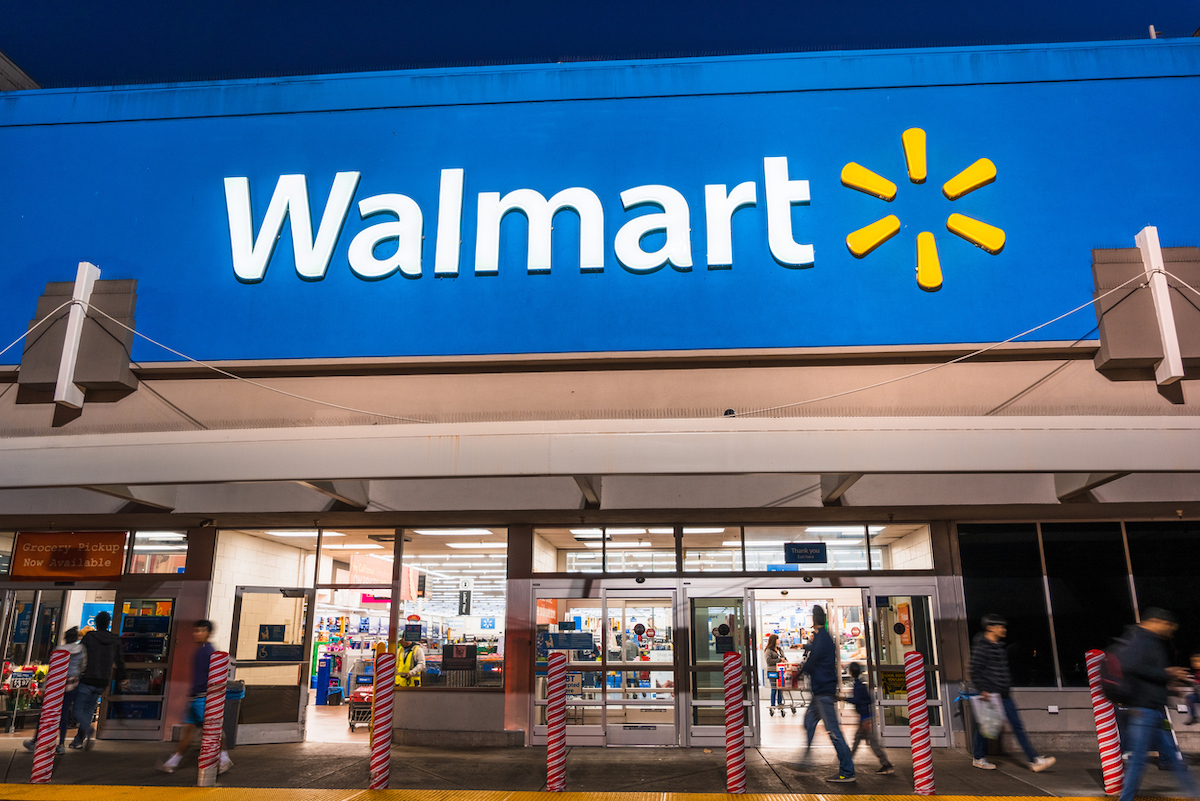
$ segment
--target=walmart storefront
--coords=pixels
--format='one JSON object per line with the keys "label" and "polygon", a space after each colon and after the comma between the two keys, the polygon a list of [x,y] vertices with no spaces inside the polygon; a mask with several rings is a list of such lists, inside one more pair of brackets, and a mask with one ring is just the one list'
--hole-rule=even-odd
{"label": "walmart storefront", "polygon": [[[963,720],[953,704],[979,614],[1006,613],[1029,728],[1064,743],[1092,736],[1077,660],[1153,603],[1185,614],[1181,653],[1200,643],[1177,570],[1200,557],[1200,440],[1191,381],[1200,357],[1200,157],[1194,145],[1200,44],[1160,39],[1142,43],[963,48],[459,69],[194,84],[16,92],[0,95],[0,290],[0,460],[0,528],[11,550],[38,534],[125,532],[125,570],[113,575],[4,576],[6,655],[15,671],[46,649],[18,623],[27,603],[49,644],[81,603],[175,602],[161,638],[171,641],[143,694],[112,713],[109,736],[169,737],[191,618],[213,616],[247,683],[246,741],[297,740],[310,734],[322,656],[348,693],[368,673],[370,647],[418,625],[437,673],[398,695],[401,742],[533,744],[544,740],[542,661],[551,634],[573,633],[569,735],[576,744],[710,744],[720,735],[714,629],[729,624],[745,654],[751,741],[794,741],[794,716],[772,714],[758,652],[769,633],[798,649],[817,603],[829,607],[844,661],[868,666],[889,741],[902,743],[908,709],[895,670],[909,650],[926,654],[937,743],[961,742]],[[474,662],[451,664],[449,644],[474,645]],[[156,725],[128,723],[119,709],[160,716]]]}

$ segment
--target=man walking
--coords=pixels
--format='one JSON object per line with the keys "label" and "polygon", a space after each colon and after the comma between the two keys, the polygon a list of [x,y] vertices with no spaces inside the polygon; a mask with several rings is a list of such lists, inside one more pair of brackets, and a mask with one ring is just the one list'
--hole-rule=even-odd
{"label": "man walking", "polygon": [[[1011,678],[1007,653],[1003,641],[1007,632],[1007,623],[1000,615],[988,614],[982,620],[983,630],[973,639],[971,652],[970,671],[973,684],[987,702],[995,695],[999,696],[1005,715],[1017,740],[1029,761],[1030,770],[1040,772],[1056,763],[1056,757],[1040,757],[1031,744],[1015,705],[1010,696]],[[978,729],[975,734],[973,767],[993,771],[997,766],[986,758],[986,739]]]}
{"label": "man walking", "polygon": [[[203,729],[208,687],[210,662],[214,649],[209,641],[213,625],[210,620],[202,619],[194,623],[192,632],[194,642],[199,646],[193,656],[191,699],[185,714],[184,725],[179,744],[175,752],[164,762],[157,766],[160,771],[167,773],[173,773],[179,765],[183,755],[190,745],[197,731]],[[218,767],[218,775],[231,768],[233,764],[226,750],[222,746]]]}
{"label": "man walking", "polygon": [[95,617],[95,628],[80,640],[86,655],[86,664],[76,689],[74,717],[78,725],[77,733],[70,744],[70,748],[89,750],[93,747],[93,734],[92,719],[102,695],[107,689],[112,679],[115,667],[117,680],[124,685],[126,678],[126,670],[119,639],[108,630],[111,620],[110,613],[101,610]]}
{"label": "man walking", "polygon": [[851,783],[856,781],[855,769],[851,751],[840,729],[836,704],[839,680],[836,648],[826,628],[826,612],[820,605],[813,607],[814,632],[808,657],[799,671],[809,675],[812,695],[812,700],[806,713],[804,722],[810,749],[818,720],[823,722],[837,754],[839,762],[839,770],[825,781],[840,783]]}
{"label": "man walking", "polygon": [[1186,796],[1196,797],[1200,792],[1195,781],[1182,763],[1173,739],[1164,727],[1164,708],[1168,701],[1168,681],[1185,679],[1187,674],[1185,668],[1168,666],[1168,656],[1165,642],[1179,628],[1174,615],[1167,610],[1152,608],[1146,610],[1139,625],[1131,627],[1120,653],[1121,671],[1127,684],[1129,696],[1124,734],[1127,739],[1126,750],[1130,755],[1125,767],[1123,786],[1119,801],[1134,801],[1149,751],[1158,751],[1160,768],[1177,772]]}

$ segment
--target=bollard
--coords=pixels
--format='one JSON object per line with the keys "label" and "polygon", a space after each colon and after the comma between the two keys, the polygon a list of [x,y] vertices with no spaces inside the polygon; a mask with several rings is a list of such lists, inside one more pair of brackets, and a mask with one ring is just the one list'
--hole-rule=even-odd
{"label": "bollard", "polygon": [[374,677],[375,681],[373,698],[371,736],[370,780],[369,790],[387,790],[390,779],[390,754],[393,726],[393,711],[395,687],[396,653],[384,652],[375,657]]}
{"label": "bollard", "polygon": [[1116,720],[1116,710],[1112,703],[1104,696],[1101,684],[1100,668],[1105,655],[1101,650],[1089,650],[1085,655],[1095,721],[1100,752],[1105,794],[1110,795],[1120,795],[1123,784],[1123,765],[1121,757],[1120,735]]}
{"label": "bollard", "polygon": [[740,654],[733,652],[725,652],[723,660],[727,774],[727,792],[733,794],[745,793],[745,761],[742,662]]}
{"label": "bollard", "polygon": [[552,653],[549,657],[547,684],[547,792],[562,792],[565,788],[566,683],[567,657],[562,653]]}
{"label": "bollard", "polygon": [[914,785],[915,792],[919,795],[931,795],[935,792],[924,668],[924,661],[921,654],[915,651],[905,654],[904,658]]}
{"label": "bollard", "polygon": [[46,676],[42,710],[39,719],[32,773],[30,783],[46,783],[50,781],[53,770],[55,755],[59,737],[62,709],[70,652],[60,649],[51,654],[48,671]]}
{"label": "bollard", "polygon": [[201,738],[197,787],[215,787],[221,753],[221,736],[223,727],[225,698],[229,669],[229,653],[214,650],[209,661],[209,670]]}

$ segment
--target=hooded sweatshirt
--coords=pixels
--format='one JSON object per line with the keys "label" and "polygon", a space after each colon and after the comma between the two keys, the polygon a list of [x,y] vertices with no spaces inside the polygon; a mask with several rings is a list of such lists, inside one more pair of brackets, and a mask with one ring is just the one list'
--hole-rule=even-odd
{"label": "hooded sweatshirt", "polygon": [[995,693],[1007,696],[1012,683],[1007,651],[1003,641],[993,642],[989,640],[984,632],[980,632],[972,640],[970,663],[971,679],[976,689],[982,692]]}
{"label": "hooded sweatshirt", "polygon": [[95,630],[85,635],[81,641],[82,646],[86,652],[86,667],[81,675],[80,683],[94,687],[106,688],[111,680],[114,666],[116,670],[116,679],[123,680],[127,677],[120,640],[117,636],[108,631]]}
{"label": "hooded sweatshirt", "polygon": [[1148,629],[1135,625],[1126,630],[1124,637],[1127,643],[1120,652],[1121,670],[1130,682],[1131,697],[1127,706],[1154,709],[1159,709],[1168,703],[1168,669],[1169,661],[1164,639]]}
{"label": "hooded sweatshirt", "polygon": [[60,649],[68,651],[70,655],[68,663],[65,692],[69,692],[77,687],[80,682],[80,678],[87,663],[87,656],[86,651],[81,643],[77,641],[62,645]]}

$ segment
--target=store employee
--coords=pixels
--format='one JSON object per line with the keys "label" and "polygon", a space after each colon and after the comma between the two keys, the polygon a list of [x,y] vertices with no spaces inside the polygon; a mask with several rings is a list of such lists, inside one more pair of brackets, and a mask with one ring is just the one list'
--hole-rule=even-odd
{"label": "store employee", "polygon": [[423,647],[417,642],[401,639],[399,643],[401,650],[397,658],[395,685],[403,687],[412,686],[421,686],[421,675],[425,670],[425,655]]}

